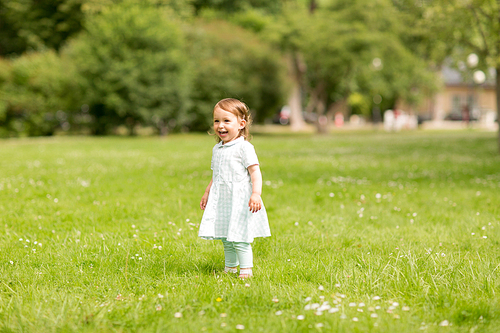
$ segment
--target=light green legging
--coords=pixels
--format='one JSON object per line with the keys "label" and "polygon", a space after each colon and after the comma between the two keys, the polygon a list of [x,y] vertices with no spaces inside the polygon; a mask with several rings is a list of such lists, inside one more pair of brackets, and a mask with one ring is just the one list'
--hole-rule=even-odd
{"label": "light green legging", "polygon": [[225,258],[225,267],[235,267],[240,266],[240,268],[253,268],[253,257],[252,248],[250,243],[240,242],[231,242],[226,239],[222,239],[223,244],[224,248]]}

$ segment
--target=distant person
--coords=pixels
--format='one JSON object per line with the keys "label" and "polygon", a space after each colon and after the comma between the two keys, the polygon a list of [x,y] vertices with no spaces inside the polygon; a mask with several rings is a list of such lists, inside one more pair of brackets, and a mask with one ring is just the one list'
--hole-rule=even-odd
{"label": "distant person", "polygon": [[249,141],[249,127],[251,123],[248,107],[237,99],[228,98],[220,101],[215,105],[213,112],[213,128],[217,143],[213,148],[211,166],[213,176],[200,202],[200,207],[204,212],[199,230],[199,237],[210,240],[215,239],[222,240],[225,256],[225,267],[224,272],[236,274],[238,265],[240,267],[239,278],[248,278],[253,276],[253,256],[251,244],[255,237],[267,237],[271,235],[266,211],[261,198],[262,186],[262,177],[257,156],[253,146]]}
{"label": "distant person", "polygon": [[470,113],[468,105],[464,105],[462,109],[462,119],[466,127],[470,126],[469,125],[470,119]]}

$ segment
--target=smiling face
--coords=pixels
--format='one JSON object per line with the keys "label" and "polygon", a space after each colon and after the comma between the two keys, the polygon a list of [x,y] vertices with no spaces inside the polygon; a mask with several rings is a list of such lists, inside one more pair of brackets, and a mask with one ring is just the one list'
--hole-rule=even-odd
{"label": "smiling face", "polygon": [[236,139],[240,136],[242,129],[246,126],[246,121],[232,113],[221,109],[222,108],[215,108],[213,115],[214,117],[214,130],[216,134],[221,140],[225,144],[232,141]]}

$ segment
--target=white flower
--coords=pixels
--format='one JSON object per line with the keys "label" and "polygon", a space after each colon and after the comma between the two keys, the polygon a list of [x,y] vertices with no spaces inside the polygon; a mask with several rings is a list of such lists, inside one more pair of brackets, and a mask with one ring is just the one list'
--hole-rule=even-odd
{"label": "white flower", "polygon": [[305,318],[305,316],[303,315],[299,315],[298,317],[297,315],[297,320],[304,320]]}
{"label": "white flower", "polygon": [[317,288],[321,291],[325,290],[323,289],[325,288],[321,285]]}
{"label": "white flower", "polygon": [[282,311],[277,311],[275,314],[275,315],[280,316],[282,313]]}
{"label": "white flower", "polygon": [[440,323],[439,322],[439,326],[449,326],[450,324],[448,320],[445,320]]}
{"label": "white flower", "polygon": [[180,312],[176,312],[174,315],[175,318],[181,318],[182,317],[182,313]]}
{"label": "white flower", "polygon": [[350,307],[355,307],[356,305],[356,303],[352,302],[350,303],[349,304]]}
{"label": "white flower", "polygon": [[244,330],[245,329],[244,325],[238,324],[240,325],[236,325],[236,329],[239,330]]}
{"label": "white flower", "polygon": [[326,302],[322,304],[318,309],[318,311],[325,311],[330,309],[332,307],[327,303],[329,302]]}
{"label": "white flower", "polygon": [[379,316],[375,313],[373,313],[369,316],[372,318],[376,318]]}
{"label": "white flower", "polygon": [[312,298],[311,297],[307,297],[305,300],[305,302],[308,302],[312,300]]}
{"label": "white flower", "polygon": [[340,288],[342,286],[338,283],[336,283],[335,286],[336,288]]}
{"label": "white flower", "polygon": [[10,261],[10,264],[13,264],[13,261]]}
{"label": "white flower", "polygon": [[158,298],[163,298],[164,296],[162,294],[158,294]]}
{"label": "white flower", "polygon": [[315,327],[320,328],[322,328],[324,325],[321,323],[317,323],[315,326]]}
{"label": "white flower", "polygon": [[352,319],[353,321],[358,322],[359,320],[357,317],[353,317]]}
{"label": "white flower", "polygon": [[380,296],[375,296],[371,299],[376,300],[380,300],[381,299]]}
{"label": "white flower", "polygon": [[408,306],[403,306],[402,309],[404,311],[409,311],[410,309],[410,307]]}
{"label": "white flower", "polygon": [[361,307],[365,307],[365,305],[362,301],[361,304],[360,302],[358,306]]}
{"label": "white flower", "polygon": [[328,312],[331,313],[335,313],[339,311],[339,309],[335,307],[333,307],[329,309]]}

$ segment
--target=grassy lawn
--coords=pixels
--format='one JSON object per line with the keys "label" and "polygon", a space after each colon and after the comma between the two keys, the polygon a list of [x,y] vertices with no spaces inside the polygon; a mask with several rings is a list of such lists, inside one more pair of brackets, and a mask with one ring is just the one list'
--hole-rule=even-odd
{"label": "grassy lawn", "polygon": [[202,213],[198,203],[211,176],[210,162],[213,139],[207,135],[178,135],[165,138],[47,138],[4,140],[0,142],[0,332],[183,332],[216,331],[279,332],[500,332],[500,158],[496,144],[496,133],[466,132],[423,132],[394,134],[378,133],[339,133],[328,136],[255,135],[254,139],[264,178],[263,198],[269,217],[273,237],[254,241],[254,278],[245,282],[224,274],[222,243],[198,239],[197,230]]}

